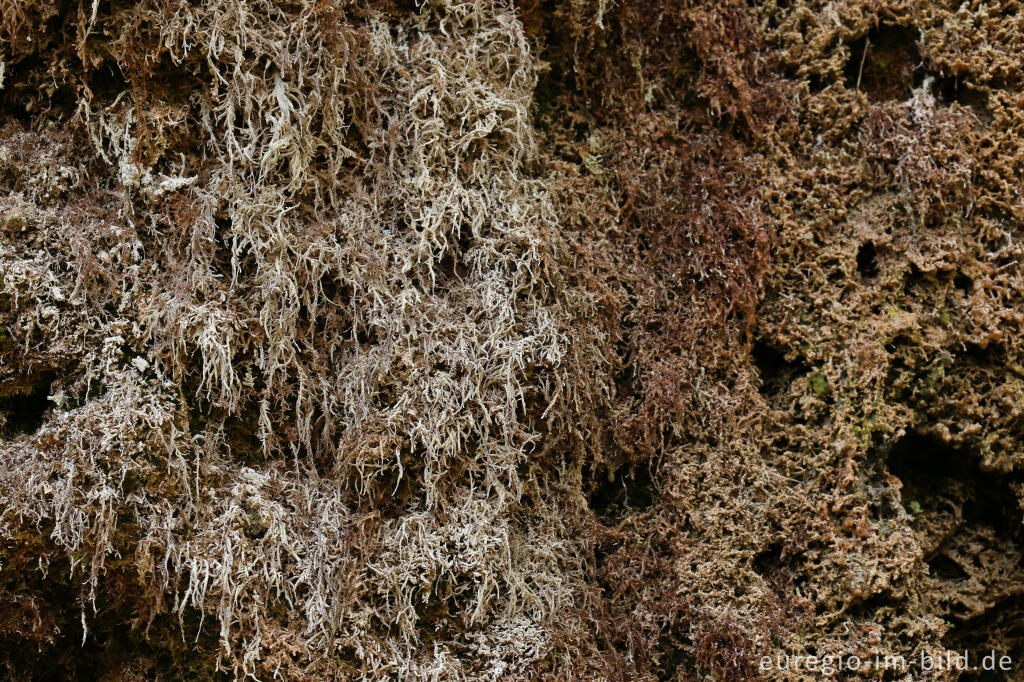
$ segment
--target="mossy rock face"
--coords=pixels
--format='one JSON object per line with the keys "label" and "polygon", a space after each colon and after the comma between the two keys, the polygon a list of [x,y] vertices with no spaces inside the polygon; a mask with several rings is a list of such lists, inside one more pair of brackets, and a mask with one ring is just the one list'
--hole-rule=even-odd
{"label": "mossy rock face", "polygon": [[[939,657],[948,649],[1011,656],[1010,681],[1024,677],[1021,624],[1024,374],[1020,169],[1024,167],[1024,42],[1019,3],[771,2],[672,0],[536,2],[123,2],[76,5],[28,0],[4,5],[0,27],[0,669],[15,679],[698,679],[795,679],[773,662],[794,656]],[[843,671],[848,679],[942,679],[936,671]]]}
{"label": "mossy rock face", "polygon": [[21,235],[31,229],[35,227],[36,216],[30,206],[22,204],[11,207],[0,215],[0,226],[6,231],[8,236],[13,238]]}
{"label": "mossy rock face", "polygon": [[[179,615],[156,613],[142,621],[123,620],[142,600],[143,592],[133,560],[109,562],[104,583],[95,596],[96,610],[81,598],[81,578],[39,533],[23,528],[3,544],[5,562],[0,571],[0,658],[6,669],[16,671],[21,679],[94,679],[213,680],[230,679],[223,671],[217,672],[216,628],[208,621],[201,626],[201,614],[188,608]],[[38,568],[41,564],[49,567],[45,576]]]}

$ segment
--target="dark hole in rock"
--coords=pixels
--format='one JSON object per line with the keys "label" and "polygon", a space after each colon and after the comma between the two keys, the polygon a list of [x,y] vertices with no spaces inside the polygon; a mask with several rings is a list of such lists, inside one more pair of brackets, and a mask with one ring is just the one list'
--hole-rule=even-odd
{"label": "dark hole in rock", "polygon": [[623,339],[615,343],[615,368],[613,374],[613,379],[615,387],[615,395],[619,398],[628,398],[640,391],[640,384],[637,370],[632,360],[632,350],[630,344]]}
{"label": "dark hole in rock", "polygon": [[[597,475],[589,474],[588,469],[584,470],[584,483],[589,492],[588,497],[588,506],[600,519],[613,520],[625,517],[630,511],[639,511],[649,508],[653,502],[654,488],[652,472],[649,463],[644,462],[628,466],[624,466],[612,472],[598,470]],[[591,479],[587,486],[587,478]]]}
{"label": "dark hole in rock", "polygon": [[359,346],[378,346],[380,342],[376,327],[359,325],[360,326],[354,326],[348,330],[348,334],[349,338],[354,339]]}
{"label": "dark hole in rock", "polygon": [[433,290],[434,286],[447,284],[451,286],[464,281],[470,275],[470,270],[467,264],[467,255],[474,245],[473,235],[467,230],[462,230],[457,240],[449,246],[433,268],[433,279],[427,278],[428,290]]}
{"label": "dark hole in rock", "polygon": [[[903,289],[905,294],[910,294],[916,290],[925,289],[930,283],[929,278],[911,261],[908,268],[904,273],[904,285]],[[871,311],[878,314],[880,307]]]}
{"label": "dark hole in rock", "polygon": [[613,376],[616,390],[616,396],[620,398],[628,398],[634,395],[637,391],[637,379],[634,365],[626,365],[615,372]]}
{"label": "dark hole in rock", "polygon": [[899,608],[899,604],[887,590],[856,601],[850,605],[847,611],[851,620],[857,621],[864,620],[877,620],[875,614],[882,609],[895,609]]}
{"label": "dark hole in rock", "polygon": [[[1011,487],[1013,480],[1010,476],[980,470],[976,457],[970,452],[953,447],[936,437],[912,431],[899,439],[891,448],[888,458],[888,466],[891,473],[899,478],[903,484],[902,499],[906,508],[912,500],[926,506],[941,498],[957,494],[962,498],[953,500],[962,504],[962,513],[965,523],[991,527],[1003,538],[1015,538],[1019,536],[1021,524],[1021,513],[1016,496]],[[960,493],[954,493],[954,483],[959,484]]]}
{"label": "dark hole in rock", "polygon": [[214,263],[219,273],[228,281],[247,281],[256,275],[258,269],[256,257],[250,244],[235,230],[233,220],[225,215],[219,215],[214,217],[214,239],[216,246],[214,253]]}
{"label": "dark hole in rock", "polygon": [[56,376],[51,372],[46,372],[31,382],[27,392],[14,393],[0,399],[0,411],[7,422],[1,427],[5,436],[11,437],[21,434],[32,434],[43,424],[45,414],[50,405],[48,398],[52,382]]}
{"label": "dark hole in rock", "polygon": [[231,218],[225,215],[218,215],[214,217],[215,234],[214,235],[217,242],[218,246],[225,250],[230,251],[233,222]]}
{"label": "dark hole in rock", "polygon": [[[568,39],[566,32],[556,29],[560,22],[558,3],[552,0],[528,0],[519,6],[519,14],[524,30],[547,67],[539,75],[534,97],[535,111],[538,115],[538,125],[545,127],[549,118],[561,116],[559,110],[563,95],[574,93],[576,87],[576,70],[572,60],[574,47],[572,40]],[[573,127],[577,141],[585,141],[590,129],[590,125],[582,121],[574,122]]]}
{"label": "dark hole in rock", "polygon": [[961,580],[968,577],[967,572],[954,560],[943,554],[938,554],[927,561],[931,575],[946,580]]}
{"label": "dark hole in rock", "polygon": [[820,73],[812,73],[807,76],[807,81],[810,92],[816,94],[822,91],[826,86],[826,82]]}
{"label": "dark hole in rock", "polygon": [[425,3],[420,0],[394,0],[393,5],[389,10],[399,16],[411,14],[419,15],[422,13]]}
{"label": "dark hole in rock", "polygon": [[948,105],[955,103],[970,109],[982,120],[988,120],[992,117],[988,107],[988,98],[984,93],[965,84],[960,78],[952,77],[933,76],[932,91],[939,102]]}
{"label": "dark hole in rock", "polygon": [[95,71],[90,74],[88,84],[89,89],[95,98],[106,101],[115,99],[119,94],[129,88],[128,84],[116,62],[106,61]]}
{"label": "dark hole in rock", "polygon": [[18,62],[7,64],[7,72],[4,79],[4,87],[0,92],[0,112],[5,117],[9,117],[24,123],[30,123],[32,118],[30,110],[37,105],[36,101],[39,97],[29,77],[31,73],[44,70],[45,66],[43,60],[35,54]]}
{"label": "dark hole in rock", "polygon": [[[685,672],[696,669],[696,660],[694,655],[687,647],[677,643],[667,643],[663,649],[666,653],[662,658],[656,672],[658,682],[673,682],[680,679],[686,679]],[[624,674],[617,679],[629,679]]]}
{"label": "dark hole in rock", "polygon": [[974,364],[980,366],[1000,365],[1002,362],[1003,351],[999,344],[995,343],[989,343],[983,346],[974,342],[966,342],[962,349],[962,355],[965,359]]}
{"label": "dark hole in rock", "polygon": [[757,573],[764,577],[774,576],[779,573],[783,566],[783,546],[779,543],[773,543],[755,556],[752,562],[752,566]]}
{"label": "dark hole in rock", "polygon": [[48,111],[69,114],[75,110],[77,101],[73,88],[65,82],[59,83],[47,75],[51,66],[38,54],[32,54],[16,62],[7,64],[0,96],[0,116],[8,117],[29,125],[40,115]]}
{"label": "dark hole in rock", "polygon": [[911,27],[882,25],[852,44],[849,58],[844,70],[845,79],[848,87],[864,91],[871,101],[904,100],[910,97],[915,85],[915,72],[921,61],[917,43],[917,31]]}
{"label": "dark hole in rock", "polygon": [[872,241],[866,241],[859,249],[856,258],[857,270],[860,275],[865,278],[873,278],[879,274],[879,270],[877,260],[877,254],[875,246]]}
{"label": "dark hole in rock", "polygon": [[[1,679],[58,681],[136,679],[197,679],[226,680],[231,678],[215,671],[216,637],[210,625],[213,621],[192,608],[183,609],[182,614],[154,613],[151,620],[140,614],[144,627],[137,627],[122,615],[139,607],[138,578],[108,570],[107,579],[98,584],[97,603],[104,605],[95,612],[81,600],[76,582],[59,578],[72,574],[67,559],[55,554],[47,555],[49,570],[45,576],[29,558],[42,559],[27,548],[21,556],[7,554],[12,562],[0,576],[0,661]],[[82,627],[81,612],[86,608],[90,609],[86,631]],[[18,599],[23,595],[33,595],[27,599]]]}
{"label": "dark hole in rock", "polygon": [[218,272],[227,280],[231,280],[233,273],[233,253],[232,220],[225,216],[219,215],[214,218],[214,239],[216,246],[214,253],[214,261]]}
{"label": "dark hole in rock", "polygon": [[761,378],[761,393],[769,396],[781,393],[793,379],[807,371],[807,367],[800,362],[787,360],[783,352],[759,339],[754,344],[751,352],[752,358]]}
{"label": "dark hole in rock", "polygon": [[[926,433],[912,432],[895,442],[888,455],[889,470],[902,480],[902,504],[916,514],[947,513],[951,507],[959,507],[964,530],[986,528],[995,535],[998,546],[980,548],[984,550],[1005,551],[1005,541],[1021,545],[1021,511],[1014,489],[1021,476],[982,471],[974,454]],[[953,612],[949,614],[953,621],[943,640],[946,646],[961,653],[966,651],[970,665],[979,665],[984,656],[994,651],[999,655],[1010,655],[1014,668],[1010,671],[970,671],[958,680],[1022,680],[1020,663],[1024,648],[1024,604],[1018,596],[1002,601],[978,616],[961,621]],[[952,584],[978,575],[940,551],[927,561],[932,577]]]}
{"label": "dark hole in rock", "polygon": [[[969,665],[978,667],[974,670],[967,670],[958,678],[959,682],[1017,682],[1024,678],[1024,595],[1018,595],[1004,600],[979,616],[957,624],[949,629],[942,641],[945,646],[960,653],[967,652]],[[981,669],[985,664],[985,657],[993,654],[995,658],[994,670]],[[1007,657],[1009,661],[1002,661],[1008,670],[998,668],[1003,657]]]}
{"label": "dark hole in rock", "polygon": [[[914,341],[906,335],[902,334],[898,334],[888,343],[884,346],[887,352],[892,353],[898,353],[902,350],[915,347]],[[893,362],[901,362],[901,366],[905,366],[901,358],[896,358]]]}
{"label": "dark hole in rock", "polygon": [[969,277],[963,274],[958,274],[953,281],[954,286],[959,290],[965,293],[969,293],[973,288],[973,280]]}
{"label": "dark hole in rock", "polygon": [[[1006,540],[1021,545],[1021,510],[1013,488],[1021,476],[982,471],[975,455],[927,433],[911,432],[899,439],[889,453],[889,470],[903,482],[902,498],[904,507],[925,514],[958,506],[966,528],[988,527],[994,533],[999,547],[984,548],[999,551]],[[970,671],[958,680],[1022,680],[1020,662],[1024,647],[1024,604],[1018,596],[1000,602],[980,615],[961,621],[952,613],[950,627],[943,640],[944,645],[961,653],[966,651],[971,665],[979,665],[983,657],[993,651],[1000,655],[1010,655],[1013,663],[1012,671]],[[933,578],[954,583],[970,578],[967,568],[940,552],[927,561]]]}

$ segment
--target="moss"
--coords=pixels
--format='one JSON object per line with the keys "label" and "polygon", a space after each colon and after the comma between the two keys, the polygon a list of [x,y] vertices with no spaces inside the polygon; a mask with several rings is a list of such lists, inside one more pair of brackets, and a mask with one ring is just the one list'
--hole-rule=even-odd
{"label": "moss", "polygon": [[827,377],[820,373],[815,373],[810,376],[809,380],[813,390],[818,397],[825,397],[831,394],[831,388]]}
{"label": "moss", "polygon": [[1019,31],[987,5],[690,1],[490,3],[118,2],[93,6],[0,0],[0,109],[0,539],[0,634],[7,666],[22,677],[338,679],[752,679],[759,656],[832,652],[885,657],[952,646],[1012,648],[1021,576],[1016,479],[1021,467],[1021,279],[1014,227],[1024,216],[1018,189],[1022,157]]}

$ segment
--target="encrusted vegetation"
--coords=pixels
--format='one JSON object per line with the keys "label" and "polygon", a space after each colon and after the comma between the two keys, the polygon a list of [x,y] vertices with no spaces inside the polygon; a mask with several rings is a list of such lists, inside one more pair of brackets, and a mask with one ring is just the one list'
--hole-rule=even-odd
{"label": "encrusted vegetation", "polygon": [[[764,656],[938,656],[948,649],[1005,653],[1024,666],[1021,427],[1024,381],[1020,171],[1024,164],[1020,3],[648,1],[342,3],[211,0],[124,3],[0,0],[0,669],[11,679],[818,679],[818,674],[760,665]],[[847,679],[951,679],[938,672],[862,667]]]}

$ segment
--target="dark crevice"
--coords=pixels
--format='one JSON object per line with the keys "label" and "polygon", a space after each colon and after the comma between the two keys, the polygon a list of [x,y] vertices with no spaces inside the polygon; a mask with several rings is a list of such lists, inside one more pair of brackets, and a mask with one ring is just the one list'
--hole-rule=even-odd
{"label": "dark crevice", "polygon": [[1002,361],[1003,351],[1000,345],[996,343],[989,343],[983,346],[980,344],[972,342],[967,342],[962,346],[961,356],[969,362],[978,366],[1002,366]]}
{"label": "dark crevice", "polygon": [[19,62],[7,65],[8,70],[4,79],[4,86],[0,93],[0,114],[5,118],[13,119],[27,125],[31,123],[33,116],[33,109],[38,107],[37,98],[30,75],[34,73],[45,72],[45,64],[40,57],[33,55]]}
{"label": "dark crevice", "polygon": [[928,507],[944,498],[951,499],[962,506],[963,521],[969,525],[986,526],[994,529],[1001,538],[1016,538],[1020,536],[1021,514],[1016,495],[1011,488],[1016,479],[1009,475],[982,471],[979,467],[978,459],[973,453],[954,447],[931,435],[911,431],[893,445],[888,456],[888,468],[903,484],[902,497],[905,508],[912,500]]}
{"label": "dark crevice", "polygon": [[[959,682],[1017,682],[1024,677],[1024,595],[1017,595],[1004,600],[980,615],[957,624],[950,628],[943,639],[943,645],[962,654],[967,651],[969,664],[979,669],[965,671],[959,678]],[[994,665],[989,665],[984,658],[995,654]],[[1001,660],[1004,656],[1010,660]]]}
{"label": "dark crevice", "polygon": [[[904,275],[904,282],[903,293],[910,294],[916,290],[925,287],[928,283],[928,279],[924,273],[920,270],[916,264],[910,261],[909,266]],[[873,310],[876,314],[879,310]]]}
{"label": "dark crevice", "polygon": [[807,366],[797,361],[789,361],[781,350],[768,344],[762,340],[758,340],[754,344],[751,351],[752,358],[761,378],[761,393],[767,396],[776,395],[782,393],[792,380],[808,371]]}
{"label": "dark crevice", "polygon": [[919,67],[921,60],[917,44],[917,30],[910,27],[883,24],[852,44],[849,58],[844,70],[847,87],[864,91],[872,102],[903,100],[909,98],[915,86],[915,73]]}
{"label": "dark crevice", "polygon": [[[1021,547],[1021,511],[1015,489],[1020,483],[1020,474],[1003,474],[981,470],[978,455],[929,434],[915,431],[899,439],[888,453],[888,469],[903,482],[901,496],[905,507],[924,523],[932,514],[947,515],[951,509],[957,515],[959,529],[943,544],[956,543],[966,532],[971,543],[978,543],[980,538],[994,538],[991,545],[974,548],[978,551],[1006,553],[1007,541]],[[974,617],[962,621],[953,610],[947,615],[952,621],[943,643],[959,653],[967,652],[969,665],[978,666],[990,652],[1011,656],[1015,668],[1010,672],[975,670],[967,672],[960,680],[988,681],[1021,679],[1019,664],[1024,648],[1024,604],[1021,597],[1012,597]],[[972,566],[965,566],[941,547],[927,562],[930,577],[947,584],[944,589],[957,590],[957,583],[979,576]]]}
{"label": "dark crevice", "polygon": [[680,676],[680,671],[690,671],[696,669],[696,659],[690,647],[673,643],[661,644],[660,649],[664,652],[655,671],[657,675],[658,682],[673,682],[680,679],[687,679]]}
{"label": "dark crevice", "polygon": [[636,371],[634,365],[626,365],[617,370],[613,375],[613,380],[615,385],[616,397],[626,399],[634,395],[637,391],[637,384]]}
{"label": "dark crevice", "polygon": [[953,280],[954,287],[966,294],[971,292],[973,288],[973,280],[969,277],[961,273],[955,276]]}
{"label": "dark crevice", "polygon": [[251,466],[263,460],[263,444],[259,436],[259,416],[256,410],[249,408],[237,414],[231,414],[223,417],[223,426],[225,437],[225,441],[234,459]]}
{"label": "dark crevice", "polygon": [[944,554],[938,554],[928,560],[929,571],[932,576],[945,580],[952,581],[956,581],[964,579],[968,577],[968,573],[955,561]]}
{"label": "dark crevice", "polygon": [[426,3],[421,0],[393,0],[390,7],[386,7],[388,11],[396,16],[401,17],[412,15],[418,15],[422,14],[424,7]]}
{"label": "dark crevice", "polygon": [[752,566],[757,573],[763,577],[775,577],[781,572],[784,566],[784,561],[783,556],[784,548],[781,543],[776,542],[764,549],[755,556],[752,562]]}
{"label": "dark crevice", "polygon": [[376,326],[354,325],[345,331],[347,338],[354,340],[360,346],[376,346],[381,343]]}
{"label": "dark crevice", "polygon": [[433,279],[428,290],[432,290],[436,285],[445,285],[450,287],[462,282],[469,276],[470,272],[466,264],[466,256],[473,247],[475,239],[468,229],[462,229],[457,240],[451,243],[437,262],[433,270]]}
{"label": "dark crevice", "polygon": [[887,590],[857,601],[850,606],[847,611],[851,620],[858,621],[878,621],[876,614],[883,609],[896,609],[901,608],[901,603],[891,594]]}
{"label": "dark crevice", "polygon": [[[400,459],[404,463],[402,468],[392,467],[383,471],[380,477],[368,486],[367,493],[361,500],[361,506],[367,514],[377,514],[386,519],[398,518],[414,509],[419,509],[423,502],[422,493],[427,487],[424,481],[424,466],[406,449],[400,455]],[[359,484],[357,472],[353,472],[353,485]]]}
{"label": "dark crevice", "polygon": [[643,462],[630,466],[624,466],[617,469],[599,469],[596,477],[587,466],[584,472],[584,486],[589,492],[587,496],[589,508],[603,521],[614,521],[622,518],[632,512],[645,510],[653,504],[654,486],[650,463]]}
{"label": "dark crevice", "polygon": [[119,66],[115,61],[109,60],[104,62],[94,71],[89,74],[87,86],[95,99],[105,102],[112,101],[121,93],[130,88]]}
{"label": "dark crevice", "polygon": [[932,91],[940,103],[947,105],[955,103],[969,109],[982,120],[987,120],[991,118],[991,112],[989,111],[987,95],[975,88],[967,86],[960,78],[932,75]]}
{"label": "dark crevice", "polygon": [[[564,95],[574,93],[576,89],[576,75],[572,59],[573,49],[571,40],[564,31],[554,29],[564,17],[560,16],[558,4],[552,0],[529,0],[519,6],[519,16],[525,31],[546,66],[539,76],[534,96],[534,103],[538,116],[538,124],[543,125],[549,117],[558,116],[556,112]],[[589,128],[582,120],[573,124],[579,140],[588,133]]]}
{"label": "dark crevice", "polygon": [[215,264],[218,272],[224,277],[225,281],[252,282],[258,273],[258,267],[253,250],[247,239],[240,237],[234,228],[232,218],[220,215],[214,218],[216,249],[214,255]]}
{"label": "dark crevice", "polygon": [[416,625],[421,641],[428,644],[438,641],[450,641],[458,630],[466,626],[461,615],[468,611],[468,602],[476,591],[476,585],[472,580],[460,577],[446,577],[436,579],[429,585],[429,592],[425,594],[421,591],[413,596],[413,602],[417,618]]}
{"label": "dark crevice", "polygon": [[[899,354],[901,350],[913,349],[916,345],[913,339],[903,334],[899,334],[884,346],[887,352],[895,354]],[[894,364],[898,369],[905,367],[905,363],[901,357],[898,357],[893,360]]]}
{"label": "dark crevice", "polygon": [[[54,551],[41,543],[23,544],[11,540],[0,546],[6,563],[0,571],[0,678],[11,680],[56,680],[67,681],[145,679],[231,679],[227,673],[215,669],[217,620],[188,606],[177,613],[151,612],[138,608],[142,601],[140,576],[131,569],[109,566],[98,585],[95,602],[82,602],[80,583],[63,551]],[[39,570],[45,561],[46,571]],[[124,614],[135,614],[135,620]]]}
{"label": "dark crevice", "polygon": [[[996,546],[978,548],[982,551],[1005,551],[1004,542],[1010,541],[1020,545],[1021,513],[1013,487],[1017,482],[1015,477],[981,470],[975,454],[926,433],[912,432],[895,442],[888,456],[889,470],[902,481],[902,504],[924,522],[932,514],[948,514],[951,508],[959,519],[959,530],[947,541],[957,542],[956,538],[966,531],[973,539],[995,536]],[[948,614],[955,624],[946,643],[960,652],[967,651],[976,664],[988,650],[1007,650],[1007,643],[987,640],[988,625],[985,617],[959,621],[955,611]],[[970,570],[940,548],[927,562],[929,573],[934,579],[947,583],[950,589],[971,576]],[[979,680],[1012,679],[1004,677],[979,676],[969,678]],[[989,529],[978,535],[978,529]]]}
{"label": "dark crevice", "polygon": [[0,413],[6,423],[0,424],[0,433],[7,438],[12,438],[22,434],[31,434],[38,430],[44,421],[45,414],[50,406],[48,398],[55,375],[53,372],[44,372],[28,383],[26,390],[6,395],[0,399]]}
{"label": "dark crevice", "polygon": [[879,270],[875,245],[872,241],[866,241],[859,249],[856,256],[857,270],[860,275],[867,279],[874,278],[879,274]]}

